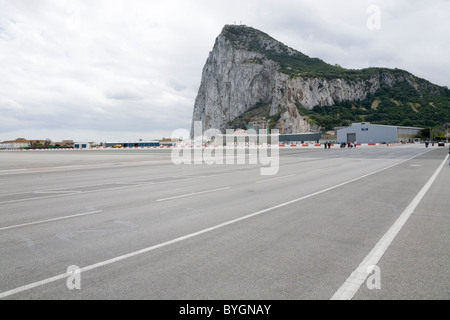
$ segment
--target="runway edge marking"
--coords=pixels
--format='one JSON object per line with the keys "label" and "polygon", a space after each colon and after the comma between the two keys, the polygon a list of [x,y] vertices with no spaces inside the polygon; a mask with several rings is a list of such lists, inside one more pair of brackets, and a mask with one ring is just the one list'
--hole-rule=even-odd
{"label": "runway edge marking", "polygon": [[367,280],[373,266],[377,265],[382,257],[411,216],[436,180],[448,160],[449,156],[447,156],[443,162],[425,185],[398,219],[381,239],[353,273],[349,277],[333,296],[330,300],[352,300],[362,286]]}
{"label": "runway edge marking", "polygon": [[[317,192],[308,195],[279,205],[256,212],[252,214],[223,223],[197,232],[193,233],[168,241],[137,251],[95,264],[80,269],[80,273],[86,272],[128,259],[137,256],[180,242],[208,233],[225,227],[263,214],[304,200],[327,192],[341,187],[368,177],[387,170],[407,162],[425,154],[431,150],[429,150],[410,158],[378,170],[372,172],[351,180]],[[0,293],[0,299],[1,299],[51,283],[70,277],[72,273],[67,272],[50,278],[49,278],[7,291]]]}

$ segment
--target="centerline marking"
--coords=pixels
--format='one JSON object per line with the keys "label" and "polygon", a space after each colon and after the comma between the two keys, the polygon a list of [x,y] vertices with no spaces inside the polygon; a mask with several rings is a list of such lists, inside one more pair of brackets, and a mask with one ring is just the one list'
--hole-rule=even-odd
{"label": "centerline marking", "polygon": [[156,200],[156,202],[162,202],[172,200],[189,197],[191,196],[204,194],[222,191],[227,190],[232,188],[230,187],[223,187],[225,188],[213,189],[215,190],[210,190],[199,192],[191,193],[177,196],[166,198]]}
{"label": "centerline marking", "polygon": [[287,178],[296,176],[296,174],[291,174],[293,175],[289,175],[281,177],[280,177],[269,179],[258,181],[257,180],[256,184],[259,184],[273,181]]}
{"label": "centerline marking", "polygon": [[51,222],[63,220],[70,219],[78,217],[90,215],[103,212],[102,210],[97,210],[99,211],[94,211],[85,213],[68,216],[57,218],[52,219],[44,220],[28,223],[17,225],[5,227],[0,227],[0,231],[2,231],[24,227],[34,225],[42,224]]}

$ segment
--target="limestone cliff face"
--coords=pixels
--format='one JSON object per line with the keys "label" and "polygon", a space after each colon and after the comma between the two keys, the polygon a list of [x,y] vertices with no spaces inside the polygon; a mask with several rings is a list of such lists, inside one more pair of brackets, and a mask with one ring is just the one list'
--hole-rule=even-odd
{"label": "limestone cliff face", "polygon": [[[195,103],[192,122],[201,121],[204,130],[218,129],[223,132],[230,127],[232,121],[258,105],[270,104],[270,112],[266,116],[277,116],[277,124],[273,127],[281,129],[282,123],[286,133],[304,133],[319,129],[311,125],[307,118],[300,114],[299,107],[312,109],[316,106],[332,106],[339,102],[364,100],[369,93],[375,93],[383,84],[391,86],[397,81],[404,80],[386,71],[374,71],[363,77],[353,76],[339,77],[339,71],[344,69],[329,65],[318,59],[312,59],[286,46],[258,30],[244,26],[226,26],[218,37],[204,67],[201,84]],[[311,75],[311,70],[325,70],[326,77]]]}
{"label": "limestone cliff face", "polygon": [[262,54],[234,48],[224,36],[220,35],[217,39],[213,50],[210,54],[203,71],[200,89],[195,103],[193,121],[202,121],[204,131],[213,128],[223,131],[227,128],[227,124],[260,102],[269,102],[272,98],[275,81],[278,65],[272,61],[267,60]]}

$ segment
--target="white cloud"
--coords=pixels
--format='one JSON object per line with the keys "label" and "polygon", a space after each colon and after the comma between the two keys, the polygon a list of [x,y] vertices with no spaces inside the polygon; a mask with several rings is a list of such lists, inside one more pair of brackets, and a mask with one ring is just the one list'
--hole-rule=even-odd
{"label": "white cloud", "polygon": [[[190,128],[190,121],[203,66],[217,36],[225,24],[243,23],[262,30],[290,46],[309,55],[350,68],[377,66],[396,67],[407,70],[440,85],[449,86],[450,61],[447,56],[450,51],[450,39],[445,35],[450,26],[450,2],[445,0],[420,1],[354,0],[343,2],[327,0],[257,0],[208,1],[204,0],[113,0],[38,0],[0,0],[0,140],[14,139],[18,137],[64,139],[78,136],[84,140],[105,140],[109,137],[148,138],[171,135],[172,131],[179,128]],[[379,5],[382,15],[380,30],[369,30],[366,25],[368,5]]]}

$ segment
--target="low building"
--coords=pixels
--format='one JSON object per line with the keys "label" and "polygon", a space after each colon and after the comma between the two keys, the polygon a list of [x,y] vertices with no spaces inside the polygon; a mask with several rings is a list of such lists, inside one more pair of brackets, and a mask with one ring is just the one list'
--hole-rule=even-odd
{"label": "low building", "polygon": [[91,148],[94,144],[93,142],[75,142],[74,144],[74,148],[77,149],[87,149]]}
{"label": "low building", "polygon": [[46,140],[28,140],[23,138],[19,138],[13,141],[5,141],[0,143],[0,149],[18,149],[29,148],[33,145],[44,145],[45,141]]}
{"label": "low building", "polygon": [[297,144],[306,143],[318,143],[322,138],[324,134],[322,133],[304,133],[300,134],[290,134],[280,135],[279,138],[280,143],[299,143]]}
{"label": "low building", "polygon": [[178,139],[163,139],[159,141],[160,146],[175,147],[181,144],[182,142],[182,140]]}
{"label": "low building", "polygon": [[423,128],[407,127],[396,126],[378,125],[367,123],[355,123],[351,126],[346,128],[341,128],[337,130],[337,139],[339,143],[345,142],[346,143],[360,143],[364,144],[379,143],[388,143],[409,142],[414,140],[422,132]]}
{"label": "low building", "polygon": [[107,142],[103,145],[108,148],[130,148],[149,147],[159,147],[160,145],[159,141],[129,141],[127,142]]}

